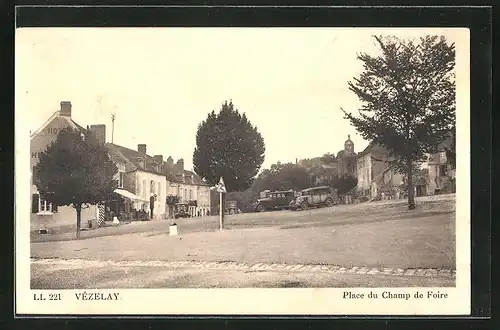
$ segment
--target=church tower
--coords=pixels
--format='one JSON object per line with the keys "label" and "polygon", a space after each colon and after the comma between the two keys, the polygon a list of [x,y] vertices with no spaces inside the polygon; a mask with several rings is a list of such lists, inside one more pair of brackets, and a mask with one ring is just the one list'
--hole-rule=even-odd
{"label": "church tower", "polygon": [[348,135],[348,139],[346,140],[344,144],[344,148],[345,154],[354,154],[354,144],[350,138],[350,135]]}

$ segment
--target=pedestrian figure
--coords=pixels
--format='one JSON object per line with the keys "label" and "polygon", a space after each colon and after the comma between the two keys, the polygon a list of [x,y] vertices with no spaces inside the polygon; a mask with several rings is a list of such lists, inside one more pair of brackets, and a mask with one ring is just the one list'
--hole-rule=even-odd
{"label": "pedestrian figure", "polygon": [[154,206],[155,198],[156,197],[152,196],[150,198],[150,219],[153,219],[153,214]]}

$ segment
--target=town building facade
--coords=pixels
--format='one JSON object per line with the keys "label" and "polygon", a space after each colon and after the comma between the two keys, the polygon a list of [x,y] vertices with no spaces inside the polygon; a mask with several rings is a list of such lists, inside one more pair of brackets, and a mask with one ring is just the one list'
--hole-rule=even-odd
{"label": "town building facade", "polygon": [[106,126],[101,124],[84,127],[73,121],[71,117],[72,104],[66,101],[60,103],[60,110],[56,111],[40,128],[31,134],[30,144],[31,160],[31,220],[32,230],[47,229],[64,226],[74,226],[76,222],[76,212],[72,206],[60,206],[49,203],[41,197],[35,184],[36,170],[40,153],[45,151],[50,144],[55,141],[60,130],[70,127],[85,133],[91,132],[107,150],[110,157],[119,170],[114,177],[119,187],[115,191],[115,197],[108,201],[103,201],[98,205],[93,205],[82,210],[81,217],[83,225],[94,221],[99,223],[105,220],[110,220],[108,216],[129,220],[136,220],[138,212],[150,219],[165,219],[173,215],[166,203],[168,195],[179,196],[180,202],[190,203],[190,212],[192,216],[202,216],[210,214],[210,190],[207,184],[194,172],[185,170],[182,158],[174,165],[171,156],[165,163],[161,155],[151,156],[147,154],[146,144],[139,144],[136,150],[131,149],[111,143],[106,143]]}
{"label": "town building facade", "polygon": [[454,193],[456,189],[456,171],[455,166],[449,158],[448,160],[446,149],[450,148],[452,144],[452,137],[450,137],[443,141],[438,147],[436,153],[428,155],[428,161],[423,164],[423,168],[427,171],[426,183],[427,193],[429,195],[447,193]]}
{"label": "town building facade", "polygon": [[174,164],[173,158],[169,156],[166,162],[163,162],[164,173],[167,177],[169,189],[167,194],[173,196],[178,196],[180,202],[189,204],[189,212],[191,216],[205,216],[210,214],[211,203],[210,192],[210,188],[195,172],[184,169],[184,160],[181,158]]}
{"label": "town building facade", "polygon": [[[390,158],[389,153],[385,148],[372,142],[368,146],[364,151],[358,154],[357,163],[357,175],[358,183],[356,188],[358,197],[372,199],[395,199],[407,197],[407,175],[401,174],[394,168],[390,166],[389,162]],[[455,169],[446,155],[446,150],[452,142],[448,139],[439,145],[436,153],[427,155],[428,160],[421,164],[416,164],[415,169],[412,174],[412,179],[414,192],[414,196],[418,197],[443,193],[450,193],[455,192]]]}
{"label": "town building facade", "polygon": [[117,193],[122,195],[130,203],[124,203],[123,211],[127,213],[131,211],[136,212],[140,211],[148,214],[150,219],[166,219],[166,201],[167,181],[161,170],[161,166],[154,157],[147,155],[146,144],[139,144],[137,150],[131,149],[111,143],[106,143],[105,145],[112,160],[119,168],[118,176],[123,177],[119,186],[124,192],[118,190]]}
{"label": "town building facade", "polygon": [[[72,128],[84,132],[87,130],[72,120],[72,107],[71,102],[64,101],[60,103],[60,109],[54,112],[52,116],[38,129],[30,135],[30,147],[31,159],[30,163],[31,175],[31,230],[37,230],[44,229],[49,230],[52,228],[64,226],[74,226],[76,223],[76,210],[71,206],[62,206],[49,203],[40,196],[38,189],[35,184],[36,176],[36,166],[39,161],[39,155],[46,150],[48,146],[56,140],[59,131],[68,128]],[[90,207],[82,209],[81,216],[82,225],[88,221],[96,218],[97,207],[92,204]]]}
{"label": "town building facade", "polygon": [[387,167],[388,154],[386,150],[378,144],[370,143],[363,151],[358,154],[356,164],[356,174],[358,182],[356,189],[356,193],[357,197],[373,198],[379,194],[379,188],[376,182],[379,177]]}

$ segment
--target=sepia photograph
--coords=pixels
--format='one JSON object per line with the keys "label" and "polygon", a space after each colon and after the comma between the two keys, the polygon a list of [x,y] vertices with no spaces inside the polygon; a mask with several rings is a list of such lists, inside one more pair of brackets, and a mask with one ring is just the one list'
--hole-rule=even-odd
{"label": "sepia photograph", "polygon": [[[422,305],[437,301],[444,306],[469,294],[469,178],[468,29],[446,28],[18,28],[15,37],[16,122],[22,121],[22,130],[16,129],[16,187],[24,190],[16,195],[16,277],[32,304],[52,300],[77,310],[76,302],[84,300],[124,300],[129,288],[166,295],[186,288],[191,300],[197,292],[217,292],[214,305],[224,292],[242,292],[227,289],[252,289],[252,296],[239,294],[240,300],[250,299],[263,288],[271,301],[274,293],[311,289],[307,301],[315,299],[314,292],[336,288],[331,298],[321,298],[313,304],[346,304],[368,298],[373,305],[418,299]],[[178,299],[170,311],[188,304]],[[460,288],[461,295],[450,298]]]}

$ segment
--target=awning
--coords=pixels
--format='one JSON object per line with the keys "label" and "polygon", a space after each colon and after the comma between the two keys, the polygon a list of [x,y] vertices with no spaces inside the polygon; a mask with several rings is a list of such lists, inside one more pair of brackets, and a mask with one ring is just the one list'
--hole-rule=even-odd
{"label": "awning", "polygon": [[133,201],[146,201],[145,199],[138,196],[126,190],[120,189],[115,189],[114,192],[124,197]]}

